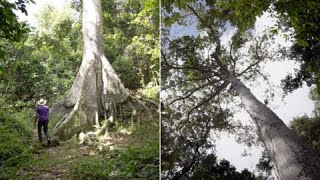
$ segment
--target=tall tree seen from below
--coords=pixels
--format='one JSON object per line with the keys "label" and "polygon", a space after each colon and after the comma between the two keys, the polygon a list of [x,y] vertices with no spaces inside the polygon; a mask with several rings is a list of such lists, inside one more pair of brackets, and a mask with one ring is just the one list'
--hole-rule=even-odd
{"label": "tall tree seen from below", "polygon": [[[305,142],[292,132],[274,112],[254,96],[242,81],[253,81],[257,77],[261,76],[268,80],[261,71],[261,64],[268,61],[278,61],[287,55],[285,48],[272,46],[275,42],[268,38],[273,35],[266,32],[262,34],[255,34],[253,27],[256,18],[269,8],[269,2],[254,1],[248,2],[241,1],[233,4],[228,1],[200,1],[196,2],[182,1],[174,3],[165,1],[163,15],[164,23],[162,39],[162,71],[165,72],[162,80],[162,84],[166,97],[163,101],[172,111],[176,111],[177,116],[171,121],[162,120],[164,131],[168,133],[162,136],[175,136],[183,138],[180,143],[197,145],[197,138],[192,138],[201,130],[188,128],[208,122],[214,123],[218,113],[226,116],[220,120],[228,120],[230,112],[225,105],[229,102],[241,99],[241,105],[249,114],[260,138],[264,145],[281,179],[315,179],[320,177],[320,158]],[[171,173],[170,178],[190,174],[197,164],[193,163],[191,167],[179,163],[173,163],[183,157],[183,153],[172,159],[163,159],[163,162],[169,161],[171,165],[163,169],[165,174]],[[173,23],[180,24],[197,24],[198,35],[182,35],[171,39],[168,34]],[[228,22],[237,30],[231,37],[231,42],[226,45],[221,44],[221,36],[228,26]],[[163,157],[175,153],[175,151],[168,149],[163,150]],[[170,128],[177,132],[171,133],[165,129]],[[167,146],[174,145],[180,141],[173,141]],[[207,134],[215,127],[208,127]],[[191,160],[185,159],[186,163],[190,165]],[[199,139],[207,141],[208,136]],[[203,146],[202,151],[209,147]],[[167,126],[169,122],[173,124]]]}

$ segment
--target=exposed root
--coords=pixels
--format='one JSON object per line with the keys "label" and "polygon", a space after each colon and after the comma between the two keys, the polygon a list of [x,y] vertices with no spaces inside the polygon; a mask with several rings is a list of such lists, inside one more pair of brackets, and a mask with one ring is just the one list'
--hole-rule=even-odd
{"label": "exposed root", "polygon": [[159,107],[159,103],[150,99],[143,98],[139,98],[141,101],[146,102],[154,106],[158,109]]}
{"label": "exposed root", "polygon": [[[147,101],[141,100],[133,96],[129,96],[129,97],[126,102],[122,103],[125,108],[127,105],[131,112],[131,119],[135,117],[141,119],[152,119],[155,115],[154,111],[152,110],[156,109],[157,111],[158,107],[153,103],[151,103],[152,106],[148,105],[145,104],[148,103],[150,104],[150,102],[153,100]],[[153,106],[153,108],[151,107]]]}
{"label": "exposed root", "polygon": [[95,122],[94,121],[96,112],[89,109],[90,108],[84,109],[82,105],[81,107],[81,102],[79,102],[70,113],[65,115],[57,124],[53,130],[53,136],[59,137],[57,138],[61,140],[66,140],[70,138],[74,135],[79,133],[82,131],[86,131],[92,129]]}

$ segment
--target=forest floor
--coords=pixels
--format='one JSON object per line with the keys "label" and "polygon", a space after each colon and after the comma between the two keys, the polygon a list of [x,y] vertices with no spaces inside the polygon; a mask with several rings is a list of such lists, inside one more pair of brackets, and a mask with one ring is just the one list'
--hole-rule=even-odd
{"label": "forest floor", "polygon": [[[36,178],[41,178],[58,179],[64,177],[68,177],[67,167],[76,159],[100,158],[100,153],[98,149],[83,145],[79,145],[75,144],[74,139],[58,146],[49,146],[45,144],[41,144],[38,148],[39,152],[34,154],[34,163],[30,167],[27,172],[33,175],[31,179]],[[124,148],[125,144],[129,144],[128,143],[130,137],[121,136],[117,135],[113,135],[113,137],[108,140],[107,144],[112,148],[119,149]],[[38,137],[37,132],[35,129],[33,137],[33,141],[38,142]]]}
{"label": "forest floor", "polygon": [[37,130],[34,129],[31,146],[32,152],[32,160],[24,167],[17,172],[18,176],[28,179],[115,179],[125,179],[149,177],[152,179],[159,179],[158,168],[159,161],[158,157],[159,151],[159,126],[157,120],[150,120],[134,128],[131,126],[118,128],[117,131],[110,133],[110,137],[104,142],[108,149],[100,150],[96,147],[80,145],[76,137],[64,142],[57,146],[49,146],[45,144],[39,144],[38,139]]}

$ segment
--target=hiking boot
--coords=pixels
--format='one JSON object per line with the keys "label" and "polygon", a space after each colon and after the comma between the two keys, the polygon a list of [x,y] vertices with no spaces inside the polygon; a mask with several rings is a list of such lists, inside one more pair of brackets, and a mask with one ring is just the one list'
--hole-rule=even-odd
{"label": "hiking boot", "polygon": [[49,141],[48,139],[48,145],[52,144],[51,143],[50,139]]}

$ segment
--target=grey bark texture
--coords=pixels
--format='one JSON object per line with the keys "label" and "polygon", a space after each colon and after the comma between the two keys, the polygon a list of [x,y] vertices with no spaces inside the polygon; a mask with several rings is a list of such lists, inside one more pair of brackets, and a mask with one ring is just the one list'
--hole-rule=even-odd
{"label": "grey bark texture", "polygon": [[264,144],[271,158],[273,163],[276,167],[280,179],[286,180],[305,179],[315,180],[316,179],[320,179],[320,157],[301,139],[290,130],[276,114],[265,105],[255,98],[255,97],[247,87],[240,81],[234,77],[230,77],[230,81],[234,88],[238,93],[245,108],[255,123],[260,137]]}
{"label": "grey bark texture", "polygon": [[60,140],[66,140],[79,133],[90,129],[97,123],[98,119],[102,115],[106,116],[106,111],[115,116],[117,115],[116,108],[113,108],[126,101],[130,101],[134,103],[135,99],[128,93],[110,64],[104,55],[103,50],[103,40],[101,12],[101,4],[100,0],[83,0],[83,6],[82,29],[84,45],[84,53],[82,63],[74,82],[68,94],[65,99],[57,103],[50,111],[51,118],[61,118],[53,130],[53,136],[57,137]]}

